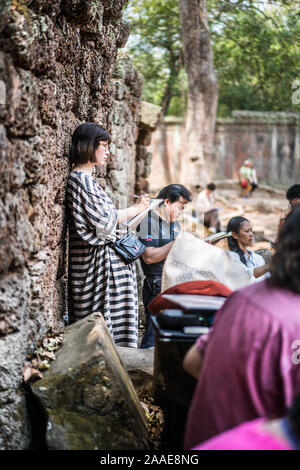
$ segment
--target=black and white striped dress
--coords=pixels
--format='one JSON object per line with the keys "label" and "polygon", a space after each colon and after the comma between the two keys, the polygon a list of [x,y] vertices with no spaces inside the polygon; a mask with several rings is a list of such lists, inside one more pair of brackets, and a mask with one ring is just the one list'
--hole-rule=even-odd
{"label": "black and white striped dress", "polygon": [[93,177],[82,171],[74,170],[69,174],[67,188],[67,203],[69,230],[69,311],[79,317],[96,312],[102,312],[114,342],[122,346],[138,347],[138,313],[137,288],[135,264],[125,265],[122,260],[108,243],[117,239],[117,211],[112,202]]}

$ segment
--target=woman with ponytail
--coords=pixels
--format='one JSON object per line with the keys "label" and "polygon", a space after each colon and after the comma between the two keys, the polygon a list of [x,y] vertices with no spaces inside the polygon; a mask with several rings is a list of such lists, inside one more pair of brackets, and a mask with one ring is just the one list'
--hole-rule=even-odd
{"label": "woman with ponytail", "polygon": [[255,278],[259,278],[268,272],[269,268],[269,264],[265,264],[264,258],[253,251],[246,248],[253,245],[254,239],[252,228],[250,222],[246,218],[239,216],[230,219],[227,226],[227,232],[232,232],[232,235],[228,237],[228,245],[230,254],[233,260],[242,264],[243,264],[250,274]]}

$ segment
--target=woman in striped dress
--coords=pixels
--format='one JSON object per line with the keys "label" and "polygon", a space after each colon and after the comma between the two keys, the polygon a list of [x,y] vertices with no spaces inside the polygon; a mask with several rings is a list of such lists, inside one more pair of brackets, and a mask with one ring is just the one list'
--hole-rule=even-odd
{"label": "woman in striped dress", "polygon": [[123,210],[117,210],[110,199],[92,176],[93,167],[104,165],[109,156],[109,144],[111,140],[109,133],[101,127],[93,123],[85,123],[76,128],[73,134],[70,152],[70,158],[74,166],[68,178],[67,191],[67,206],[69,229],[69,314],[76,319],[80,319],[94,312],[102,312],[114,343],[123,346],[138,347],[138,309],[135,264],[126,265],[109,243],[118,239],[119,229],[119,224],[138,214],[148,206],[150,202],[148,194],[142,197],[139,204]]}

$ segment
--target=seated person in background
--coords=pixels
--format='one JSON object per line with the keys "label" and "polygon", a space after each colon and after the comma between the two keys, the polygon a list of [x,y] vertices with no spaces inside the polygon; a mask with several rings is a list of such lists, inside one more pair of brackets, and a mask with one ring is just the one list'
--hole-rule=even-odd
{"label": "seated person in background", "polygon": [[290,215],[281,229],[276,253],[273,257],[270,268],[271,277],[261,282],[252,284],[231,294],[216,315],[210,332],[199,337],[195,344],[189,349],[184,359],[183,368],[198,380],[187,419],[185,437],[185,448],[189,449],[202,442],[243,422],[262,417],[283,417],[299,390],[300,382],[300,368],[295,356],[300,334],[300,209],[296,208]]}
{"label": "seated person in background", "polygon": [[293,184],[295,185],[290,186],[286,193],[286,199],[288,200],[289,204],[288,203],[289,212],[283,216],[280,220],[278,228],[278,232],[279,234],[280,229],[284,222],[288,214],[299,204],[300,204],[300,184]]}
{"label": "seated person in background", "polygon": [[251,185],[251,189],[250,193],[251,195],[258,186],[258,183],[256,170],[252,161],[249,161],[249,165],[251,169],[250,181]]}
{"label": "seated person in background", "polygon": [[277,419],[272,419],[260,418],[243,423],[229,431],[224,432],[193,448],[193,450],[300,450],[300,394],[298,394],[291,407],[288,411],[285,417]]}
{"label": "seated person in background", "polygon": [[248,271],[254,278],[258,278],[268,272],[269,268],[269,264],[265,264],[264,258],[253,251],[247,249],[247,247],[253,245],[254,239],[252,228],[250,223],[246,218],[239,216],[230,219],[228,223],[226,231],[228,232],[232,232],[232,236],[228,236],[228,242],[229,252],[233,260],[243,264]]}
{"label": "seated person in background", "polygon": [[154,346],[155,338],[154,330],[149,315],[148,305],[161,291],[161,284],[164,261],[173,245],[175,238],[180,230],[180,225],[176,221],[183,212],[187,203],[191,200],[191,194],[189,190],[180,184],[171,184],[161,190],[157,196],[158,199],[164,199],[164,205],[158,210],[149,211],[145,218],[141,221],[136,230],[138,236],[143,244],[147,247],[141,258],[141,264],[145,277],[143,288],[143,300],[146,316],[146,329],[140,348],[145,349]]}
{"label": "seated person in background", "polygon": [[293,210],[294,209],[296,205],[300,204],[300,184],[294,184],[288,189],[286,193],[286,197],[289,202],[289,208]]}
{"label": "seated person in background", "polygon": [[249,197],[249,194],[252,188],[251,180],[252,176],[251,177],[252,173],[251,164],[249,160],[246,160],[243,164],[239,171],[240,183],[240,185],[242,189],[242,197]]}
{"label": "seated person in background", "polygon": [[221,225],[219,217],[219,209],[214,207],[214,203],[213,192],[216,188],[216,185],[213,183],[209,183],[203,191],[201,191],[197,198],[196,205],[197,216],[202,220],[204,220],[204,224],[209,230],[212,233],[220,232],[221,228]]}

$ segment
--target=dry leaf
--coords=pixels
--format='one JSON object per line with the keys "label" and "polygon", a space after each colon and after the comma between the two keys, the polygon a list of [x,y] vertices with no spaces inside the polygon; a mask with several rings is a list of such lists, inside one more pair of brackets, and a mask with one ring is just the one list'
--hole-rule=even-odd
{"label": "dry leaf", "polygon": [[31,365],[33,368],[37,368],[38,367],[38,363],[37,359],[33,359],[32,358]]}
{"label": "dry leaf", "polygon": [[53,352],[47,351],[46,350],[41,352],[40,351],[40,355],[42,358],[46,358],[51,360],[55,360],[56,358],[55,354]]}
{"label": "dry leaf", "polygon": [[23,374],[24,382],[27,383],[31,382],[38,379],[43,378],[43,374],[38,370],[29,366],[30,365],[26,365],[23,371]]}
{"label": "dry leaf", "polygon": [[43,370],[51,368],[50,367],[50,365],[48,361],[44,360],[45,361],[41,361],[38,366],[39,370]]}
{"label": "dry leaf", "polygon": [[149,415],[149,408],[146,403],[145,404],[142,400],[141,403],[141,404],[143,408],[147,415],[148,413]]}

